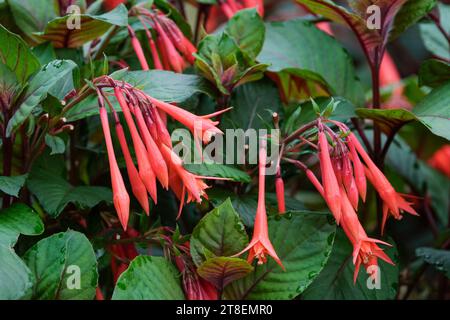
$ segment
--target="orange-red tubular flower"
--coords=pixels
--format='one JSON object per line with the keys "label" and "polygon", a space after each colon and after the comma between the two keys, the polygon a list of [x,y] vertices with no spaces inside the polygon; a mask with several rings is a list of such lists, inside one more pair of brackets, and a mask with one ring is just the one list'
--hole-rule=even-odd
{"label": "orange-red tubular flower", "polygon": [[283,213],[286,212],[285,199],[285,193],[284,182],[281,176],[277,176],[275,181],[276,197],[277,195],[278,211],[279,213]]}
{"label": "orange-red tubular flower", "polygon": [[324,190],[324,198],[330,210],[333,214],[338,225],[339,225],[341,215],[341,211],[340,194],[338,182],[336,176],[334,172],[332,163],[330,158],[328,142],[325,134],[322,130],[318,133],[319,145],[319,159],[322,178],[322,183]]}
{"label": "orange-red tubular flower", "polygon": [[252,239],[249,244],[244,250],[234,256],[238,256],[247,251],[249,251],[247,260],[250,264],[256,257],[258,260],[258,264],[266,263],[267,259],[267,254],[271,256],[281,267],[284,271],[285,269],[274,248],[269,238],[267,218],[265,204],[265,188],[266,154],[266,142],[261,140],[261,147],[259,151],[259,183],[258,202]]}
{"label": "orange-red tubular flower", "polygon": [[388,243],[375,239],[369,238],[359,221],[356,213],[346,195],[344,190],[341,187],[341,195],[342,213],[341,224],[343,229],[353,246],[353,263],[355,264],[354,279],[355,283],[362,263],[368,271],[376,272],[377,268],[372,270],[368,269],[371,266],[378,266],[377,257],[393,265],[395,264],[392,261],[377,245],[378,243],[390,246]]}
{"label": "orange-red tubular flower", "polygon": [[123,112],[126,121],[129,128],[133,143],[136,155],[139,170],[139,174],[142,180],[155,203],[157,202],[157,194],[156,179],[155,175],[152,170],[149,161],[146,149],[139,135],[133,119],[131,115],[130,111],[123,95],[122,90],[118,87],[114,88],[115,95]]}
{"label": "orange-red tubular flower", "polygon": [[123,179],[118,166],[114,152],[111,136],[109,127],[108,116],[106,109],[102,106],[100,109],[100,117],[105,140],[108,156],[110,168],[112,188],[113,194],[113,202],[120,221],[124,230],[126,230],[128,222],[129,215],[130,199],[125,187]]}
{"label": "orange-red tubular flower", "polygon": [[353,207],[354,207],[356,211],[358,207],[358,191],[355,180],[354,175],[353,169],[350,162],[350,159],[346,157],[346,158],[343,159],[342,166],[342,178],[345,189],[347,193],[347,195]]}
{"label": "orange-red tubular flower", "polygon": [[149,38],[149,43],[153,60],[154,64],[154,68],[157,70],[164,70],[159,54],[157,50],[156,45],[153,39],[151,38]]}
{"label": "orange-red tubular flower", "polygon": [[405,211],[413,215],[418,215],[416,211],[411,206],[400,194],[398,194],[384,175],[373,162],[353,133],[350,133],[348,137],[350,142],[361,156],[367,167],[365,171],[366,176],[372,184],[379,194],[383,201],[383,216],[382,231],[384,230],[384,226],[389,213],[396,219],[399,220],[402,218],[401,211]]}
{"label": "orange-red tubular flower", "polygon": [[446,176],[450,178],[450,145],[445,145],[435,152],[433,156],[429,159],[428,164],[432,167],[446,175]]}
{"label": "orange-red tubular flower", "polygon": [[165,53],[167,54],[167,58],[170,64],[175,72],[180,73],[183,71],[184,67],[184,62],[182,58],[176,49],[174,45],[166,33],[163,29],[159,24],[160,23],[155,22],[155,27],[163,45],[164,45]]}
{"label": "orange-red tubular flower", "polygon": [[[219,123],[217,122],[212,122],[209,118],[216,116],[218,113],[213,114],[205,116],[198,116],[191,113],[183,109],[167,103],[158,100],[151,97],[148,99],[158,108],[166,113],[174,119],[186,126],[195,136],[196,139],[199,138],[203,140],[206,143],[210,141],[213,134],[222,134],[222,131],[215,126]],[[223,112],[228,111],[224,110]]]}
{"label": "orange-red tubular flower", "polygon": [[149,161],[153,171],[163,187],[163,188],[167,189],[169,183],[167,166],[161,153],[157,145],[151,136],[148,129],[141,111],[139,107],[134,107],[135,115],[138,125],[138,127],[147,149]]}
{"label": "orange-red tubular flower", "polygon": [[145,71],[149,70],[149,67],[147,62],[141,45],[135,34],[134,30],[129,26],[128,25],[129,36],[130,34],[131,42],[132,46],[141,65],[142,70],[146,70]]}
{"label": "orange-red tubular flower", "polygon": [[121,124],[118,121],[116,124],[116,133],[121,146],[122,151],[125,159],[126,165],[127,170],[133,193],[136,198],[148,216],[149,213],[149,202],[148,197],[147,190],[144,184],[141,179],[132,159],[125,136],[123,128]]}
{"label": "orange-red tubular flower", "polygon": [[364,203],[365,202],[367,189],[367,184],[364,167],[360,160],[353,143],[348,143],[348,145],[350,152],[351,159],[353,164],[354,172],[354,177],[357,188],[360,196]]}

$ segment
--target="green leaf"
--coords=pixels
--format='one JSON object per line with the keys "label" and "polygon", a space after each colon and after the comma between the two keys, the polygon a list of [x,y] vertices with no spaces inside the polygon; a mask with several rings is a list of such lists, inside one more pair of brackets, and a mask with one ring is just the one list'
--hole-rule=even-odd
{"label": "green leaf", "polygon": [[[437,27],[433,21],[428,21],[430,22],[420,24],[420,30],[421,36],[425,45],[429,52],[436,56],[443,58],[450,61],[450,45],[447,39]],[[438,4],[440,19],[440,21],[444,30],[447,34],[450,34],[450,5]]]}
{"label": "green leaf", "polygon": [[[122,3],[112,11],[96,16],[87,14],[71,15],[71,14],[56,18],[50,21],[45,28],[44,32],[36,33],[37,38],[43,41],[50,41],[55,48],[77,48],[88,42],[101,36],[108,31],[111,26],[127,26],[128,22],[128,10]],[[80,28],[73,27],[72,29],[68,27],[77,22],[80,22]]]}
{"label": "green leaf", "polygon": [[223,204],[217,207],[203,217],[193,230],[190,242],[190,249],[192,258],[196,265],[198,266],[208,259],[217,256],[231,256],[239,252],[244,249],[248,242],[248,237],[239,216],[233,208],[230,200],[228,198]]}
{"label": "green leaf", "polygon": [[266,24],[266,39],[262,51],[258,57],[258,61],[270,65],[268,70],[272,72],[287,72],[305,79],[315,81],[327,86],[332,95],[342,96],[346,98],[356,105],[364,105],[364,96],[362,86],[356,75],[355,69],[349,55],[336,40],[318,29],[311,23],[299,20],[291,20],[284,22],[274,22]]}
{"label": "green leaf", "polygon": [[408,0],[402,7],[395,17],[394,22],[393,29],[390,34],[390,41],[394,40],[404,32],[411,26],[417,22],[433,9],[437,2],[437,0]]}
{"label": "green leaf", "polygon": [[10,300],[25,299],[29,298],[31,289],[33,285],[34,279],[33,275],[24,262],[15,254],[13,249],[7,245],[1,244],[0,242],[0,255],[1,259],[0,268],[0,300]]}
{"label": "green leaf", "polygon": [[36,278],[36,282],[33,289],[33,298],[44,300],[89,300],[93,298],[96,290],[98,277],[96,256],[91,244],[84,234],[75,231],[69,230],[63,233],[58,233],[41,240],[27,251],[24,256],[24,260]]}
{"label": "green leaf", "polygon": [[229,257],[215,257],[207,260],[200,265],[197,270],[198,274],[203,278],[207,280],[213,284],[222,292],[225,287],[232,282],[242,278],[254,270],[254,268],[246,261],[242,259]]}
{"label": "green leaf", "polygon": [[232,181],[248,183],[251,182],[251,177],[247,173],[236,168],[232,166],[221,164],[209,164],[204,163],[200,164],[185,164],[184,167],[189,171],[197,175],[204,176],[213,177],[217,177],[231,179]]}
{"label": "green leaf", "polygon": [[423,247],[416,249],[416,256],[423,258],[425,262],[434,266],[438,270],[444,273],[446,277],[450,279],[450,252],[446,250],[435,249],[433,248]]}
{"label": "green leaf", "polygon": [[24,185],[28,175],[26,173],[25,175],[15,176],[0,176],[0,190],[5,193],[9,195],[11,195],[17,198],[20,190],[23,186]]}
{"label": "green leaf", "polygon": [[279,97],[278,90],[272,81],[265,79],[259,81],[246,84],[235,89],[232,96],[231,102],[232,110],[224,114],[221,121],[221,127],[226,129],[230,128],[241,129],[245,131],[249,129],[262,129],[267,128],[266,123],[272,123],[272,113],[281,111],[281,101]]}
{"label": "green leaf", "polygon": [[44,225],[39,215],[26,205],[21,203],[15,203],[8,208],[0,211],[0,244],[7,246],[14,246],[20,234],[27,235],[39,235],[43,233],[44,229]]}
{"label": "green leaf", "polygon": [[34,41],[38,40],[34,34],[36,32],[42,31],[50,20],[54,19],[58,15],[54,0],[36,0],[32,1],[24,0],[8,0],[8,3],[11,9],[12,14],[17,25],[24,33],[29,38]]}
{"label": "green leaf", "polygon": [[33,166],[28,179],[27,185],[31,193],[35,195],[47,213],[54,217],[59,215],[68,203],[73,203],[82,209],[87,208],[91,208],[102,201],[111,202],[112,198],[112,194],[109,188],[93,186],[73,186],[67,182],[63,175],[63,168],[64,164],[61,157],[54,156],[50,157],[47,156],[40,159]]}
{"label": "green leaf", "polygon": [[421,65],[419,73],[419,86],[427,86],[435,88],[444,84],[447,82],[450,82],[450,63],[446,63],[446,62],[434,59],[431,59],[426,61]]}
{"label": "green leaf", "polygon": [[450,125],[450,82],[445,85],[439,87],[435,89],[420,102],[416,105],[412,111],[423,124],[432,132],[437,135],[450,140],[450,130],[448,129]]}
{"label": "green leaf", "polygon": [[114,300],[184,300],[185,298],[181,288],[179,272],[172,264],[162,257],[138,256],[131,263],[126,271],[122,273],[117,282],[112,298]]}
{"label": "green leaf", "polygon": [[[153,70],[149,71],[143,71],[119,72],[113,73],[111,76],[117,80],[123,80],[137,87],[153,97],[162,101],[180,103],[186,101],[194,95],[200,93],[204,93],[209,95],[213,95],[211,85],[201,77],[196,75],[180,74],[168,71]],[[64,115],[70,121],[74,121],[98,114],[98,104],[96,96],[91,96],[77,105]]]}
{"label": "green leaf", "polygon": [[366,119],[370,119],[376,121],[379,126],[384,133],[390,134],[397,131],[404,125],[410,122],[418,120],[416,116],[409,111],[405,109],[374,109],[360,108],[355,110],[356,114],[360,117]]}
{"label": "green leaf", "polygon": [[229,21],[224,31],[233,38],[243,53],[245,53],[249,58],[253,60],[257,57],[261,50],[264,42],[265,34],[265,27],[262,19],[255,8],[238,11]]}
{"label": "green leaf", "polygon": [[29,48],[27,44],[17,35],[8,31],[7,29],[0,25],[0,62],[7,66],[10,70],[14,72],[21,84],[25,84],[30,75],[39,69],[40,65],[39,61]]}
{"label": "green leaf", "polygon": [[331,225],[328,215],[308,212],[288,212],[284,216],[269,217],[269,237],[278,255],[286,269],[285,271],[269,256],[266,264],[256,266],[255,271],[244,278],[230,284],[225,290],[226,299],[246,299],[250,300],[283,299],[292,299],[303,292],[317,276],[321,271],[327,260],[332,248],[335,230],[335,225]]}
{"label": "green leaf", "polygon": [[7,134],[10,135],[12,131],[22,124],[32,112],[35,107],[47,97],[47,95],[52,88],[67,77],[72,77],[72,70],[76,67],[75,63],[69,60],[56,60],[42,67],[40,71],[31,79],[27,88],[19,101],[19,107],[9,122],[7,129]]}
{"label": "green leaf", "polygon": [[377,121],[384,132],[388,133],[392,130],[397,130],[404,124],[417,120],[427,127],[434,134],[450,140],[450,130],[448,130],[450,123],[450,82],[435,89],[423,99],[410,111],[403,109],[356,109],[356,113],[361,117]]}
{"label": "green leaf", "polygon": [[45,137],[45,144],[51,148],[51,152],[50,155],[57,154],[61,154],[65,152],[65,143],[63,139],[57,136],[46,134]]}
{"label": "green leaf", "polygon": [[[369,289],[367,283],[369,276],[363,267],[360,268],[359,274],[356,283],[353,282],[354,268],[352,260],[352,254],[353,248],[342,230],[338,230],[332,252],[325,267],[317,278],[301,296],[303,299],[324,300],[379,300],[394,299],[398,290],[399,276],[399,270],[398,266],[393,266],[382,261],[378,260],[378,264],[380,268],[381,285],[381,289]],[[397,251],[395,247],[384,250],[396,264],[397,262]]]}

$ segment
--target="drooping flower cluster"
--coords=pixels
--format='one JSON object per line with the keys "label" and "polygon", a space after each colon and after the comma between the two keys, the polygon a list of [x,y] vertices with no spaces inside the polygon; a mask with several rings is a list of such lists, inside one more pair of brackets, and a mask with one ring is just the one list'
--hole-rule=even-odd
{"label": "drooping flower cluster", "polygon": [[[193,65],[195,59],[193,55],[197,49],[183,33],[175,22],[167,17],[164,13],[156,9],[149,10],[141,5],[133,7],[132,13],[138,17],[145,32],[153,63],[154,69],[174,71],[180,73],[186,68],[186,61]],[[129,35],[131,39],[131,43],[141,65],[142,70],[149,70],[149,66],[142,46],[137,37],[132,27],[128,26]]]}
{"label": "drooping flower cluster", "polygon": [[[406,212],[414,215],[418,215],[409,202],[405,200],[405,196],[397,193],[385,176],[372,160],[354,134],[342,123],[335,121],[323,119],[319,119],[305,127],[301,134],[311,137],[311,141],[303,139],[299,146],[303,146],[305,142],[317,151],[320,168],[321,180],[317,179],[313,172],[303,163],[286,157],[285,159],[305,171],[308,178],[325,200],[336,221],[343,229],[353,246],[353,261],[355,265],[354,281],[356,280],[361,264],[371,272],[376,272],[376,268],[369,270],[370,266],[377,265],[378,258],[392,264],[391,260],[376,244],[388,244],[379,240],[373,239],[368,237],[357,216],[359,200],[365,201],[367,189],[367,180],[373,185],[383,202],[383,213],[381,229],[383,231],[388,216],[392,216],[398,220],[402,218],[401,212]],[[326,123],[338,127],[339,133],[334,132]],[[298,145],[290,149],[298,151]],[[317,139],[317,144],[312,143]]]}
{"label": "drooping flower cluster", "polygon": [[[100,117],[109,159],[114,204],[123,228],[126,230],[129,216],[130,199],[116,159],[109,126],[108,114],[105,104],[105,100],[114,116],[116,132],[124,158],[133,194],[147,214],[149,214],[149,204],[148,193],[157,204],[157,180],[165,190],[170,188],[181,202],[179,216],[185,202],[202,202],[202,197],[206,197],[205,191],[208,187],[204,181],[205,177],[196,176],[185,169],[182,160],[173,150],[172,141],[166,126],[165,115],[167,114],[187,127],[196,135],[196,139],[201,139],[206,143],[210,141],[212,135],[223,133],[215,126],[219,123],[210,120],[215,114],[204,116],[196,116],[172,104],[166,103],[154,98],[126,83],[116,81],[104,75],[93,82],[97,88]],[[104,89],[113,90],[113,94],[118,102],[130,134],[137,164],[136,168],[118,115],[108,98],[110,92]]]}

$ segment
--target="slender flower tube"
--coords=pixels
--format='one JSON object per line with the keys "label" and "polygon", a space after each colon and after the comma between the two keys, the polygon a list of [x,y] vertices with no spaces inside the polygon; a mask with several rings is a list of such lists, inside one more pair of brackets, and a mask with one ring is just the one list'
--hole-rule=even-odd
{"label": "slender flower tube", "polygon": [[113,194],[113,202],[120,221],[124,230],[126,230],[128,222],[129,216],[130,199],[125,187],[123,179],[118,166],[114,152],[111,136],[109,127],[108,116],[106,108],[102,107],[100,109],[100,117],[107,149],[108,156],[110,168],[112,188]]}
{"label": "slender flower tube", "polygon": [[379,194],[383,201],[383,214],[382,233],[389,213],[396,219],[399,220],[402,218],[401,211],[405,211],[413,215],[418,215],[416,211],[411,206],[401,195],[397,193],[390,183],[378,167],[373,162],[353,133],[350,133],[348,137],[367,166],[365,170],[365,174]]}
{"label": "slender flower tube", "polygon": [[167,166],[161,153],[157,145],[151,136],[148,129],[141,111],[139,107],[134,107],[135,115],[138,125],[139,130],[146,146],[148,154],[148,158],[153,171],[163,187],[167,190],[169,181],[168,180],[168,171]]}
{"label": "slender flower tube", "polygon": [[148,216],[149,214],[149,202],[146,188],[140,177],[132,159],[125,136],[122,125],[118,121],[116,124],[116,133],[121,146],[122,151],[125,159],[127,170],[131,185],[133,193],[136,198]]}
{"label": "slender flower tube", "polygon": [[353,169],[350,162],[350,159],[346,157],[346,158],[343,159],[342,164],[342,178],[343,184],[347,193],[348,198],[355,209],[356,211],[358,208],[358,191],[355,180],[354,175]]}
{"label": "slender flower tube", "polygon": [[168,54],[161,36],[158,36],[156,40],[157,46],[161,55],[161,58],[164,71],[165,70],[172,70],[170,64]]}
{"label": "slender flower tube", "polygon": [[340,195],[338,182],[336,176],[334,172],[332,163],[330,157],[328,146],[328,142],[325,134],[322,130],[318,133],[319,141],[319,154],[320,166],[322,178],[322,183],[324,190],[324,198],[330,210],[333,214],[338,225],[340,224],[341,210]]}
{"label": "slender flower tube", "polygon": [[152,170],[149,162],[148,155],[147,151],[139,135],[133,119],[127,104],[123,95],[122,89],[115,87],[114,90],[115,95],[123,112],[126,121],[129,128],[133,143],[135,151],[139,169],[139,174],[142,180],[155,203],[157,202],[157,194],[156,179],[155,175]]}
{"label": "slender flower tube", "polygon": [[365,202],[367,189],[367,184],[364,167],[360,160],[355,148],[353,144],[349,139],[347,144],[349,148],[350,152],[351,159],[353,164],[354,172],[354,177],[357,188],[360,196],[364,203]]}
{"label": "slender flower tube", "polygon": [[150,47],[153,60],[155,69],[158,70],[164,70],[159,54],[157,50],[156,45],[153,39],[154,38],[149,38],[149,45]]}
{"label": "slender flower tube", "polygon": [[134,30],[129,26],[128,25],[129,36],[130,34],[131,42],[132,46],[141,65],[142,69],[146,71],[150,69],[147,62],[141,45],[135,34]]}
{"label": "slender flower tube", "polygon": [[278,211],[280,214],[286,212],[285,199],[285,193],[284,182],[281,176],[277,175],[275,182],[275,186],[277,199],[278,207]]}
{"label": "slender flower tube", "polygon": [[232,8],[227,2],[226,0],[222,0],[221,2],[220,0],[220,6],[222,11],[228,19],[231,19],[234,15],[235,11]]}
{"label": "slender flower tube", "polygon": [[249,244],[244,250],[234,256],[238,256],[249,250],[247,261],[250,263],[256,258],[258,259],[258,264],[260,265],[267,262],[267,255],[269,255],[280,265],[283,270],[285,269],[274,248],[269,238],[268,229],[267,217],[265,205],[265,188],[266,154],[266,141],[261,141],[261,147],[259,151],[259,181],[258,202],[252,239]]}

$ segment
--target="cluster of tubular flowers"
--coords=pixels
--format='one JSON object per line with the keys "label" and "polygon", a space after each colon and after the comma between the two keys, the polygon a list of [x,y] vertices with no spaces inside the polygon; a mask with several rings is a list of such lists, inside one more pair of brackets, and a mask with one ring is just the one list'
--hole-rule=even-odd
{"label": "cluster of tubular flowers", "polygon": [[234,14],[240,10],[248,8],[256,8],[260,16],[263,17],[264,15],[264,1],[262,0],[219,0],[219,5],[221,10],[225,16],[229,19],[234,16]]}
{"label": "cluster of tubular flowers", "polygon": [[267,262],[267,256],[269,255],[280,265],[283,270],[285,269],[274,248],[269,238],[267,216],[265,202],[265,187],[266,165],[267,156],[266,141],[261,139],[260,146],[258,163],[259,173],[259,179],[258,202],[254,225],[253,235],[251,240],[247,247],[237,254],[235,255],[238,256],[247,251],[249,252],[247,260],[250,264],[255,258],[258,260],[258,264],[263,264]]}
{"label": "cluster of tubular flowers", "polygon": [[[108,112],[105,105],[107,103],[114,117],[116,134],[125,160],[127,171],[133,194],[145,212],[149,215],[149,202],[148,193],[155,203],[157,203],[157,180],[163,188],[172,190],[180,201],[179,216],[185,202],[201,202],[206,195],[205,191],[208,187],[204,181],[207,177],[196,176],[185,169],[182,160],[173,150],[172,141],[166,126],[166,115],[168,115],[188,128],[196,135],[196,139],[201,139],[207,144],[213,135],[223,133],[215,126],[219,123],[209,119],[216,115],[197,116],[172,104],[166,103],[150,96],[127,83],[116,81],[104,75],[94,81],[98,96],[100,117],[108,155],[113,195],[113,202],[123,228],[126,230],[129,216],[130,199],[117,163],[111,136],[108,117]],[[137,169],[132,158],[130,149],[119,116],[109,100],[108,96],[112,95],[111,89],[119,105],[131,136],[132,144],[137,162]]]}
{"label": "cluster of tubular flowers", "polygon": [[[196,48],[186,36],[182,32],[174,21],[170,19],[163,13],[156,9],[149,10],[139,5],[133,8],[132,13],[135,14],[141,23],[145,32],[154,66],[154,69],[174,71],[180,73],[186,68],[186,61],[193,65],[195,59],[193,54],[197,52]],[[142,46],[137,37],[132,27],[128,26],[132,46],[140,63],[142,70],[149,70],[149,66]],[[150,28],[155,32],[153,34]]]}
{"label": "cluster of tubular flowers", "polygon": [[[397,193],[385,176],[372,160],[354,134],[342,123],[336,121],[320,119],[304,127],[305,130],[298,130],[304,135],[313,137],[311,141],[303,138],[300,144],[290,149],[298,152],[298,146],[310,145],[317,151],[320,167],[321,181],[302,162],[285,157],[284,159],[305,171],[307,177],[322,196],[339,226],[340,224],[353,246],[353,261],[355,265],[354,280],[356,280],[361,264],[369,271],[376,272],[376,268],[372,270],[367,268],[373,265],[377,265],[377,257],[392,264],[391,260],[376,244],[390,245],[384,242],[368,237],[357,216],[359,198],[364,202],[366,198],[367,180],[373,185],[383,202],[382,233],[387,219],[389,215],[398,220],[402,218],[401,212],[407,212],[413,215],[418,215],[402,194]],[[278,189],[283,187],[282,183],[276,183],[277,195],[283,198],[283,191]],[[338,133],[334,132],[325,122],[328,122],[340,129]],[[312,141],[317,140],[317,145]]]}

